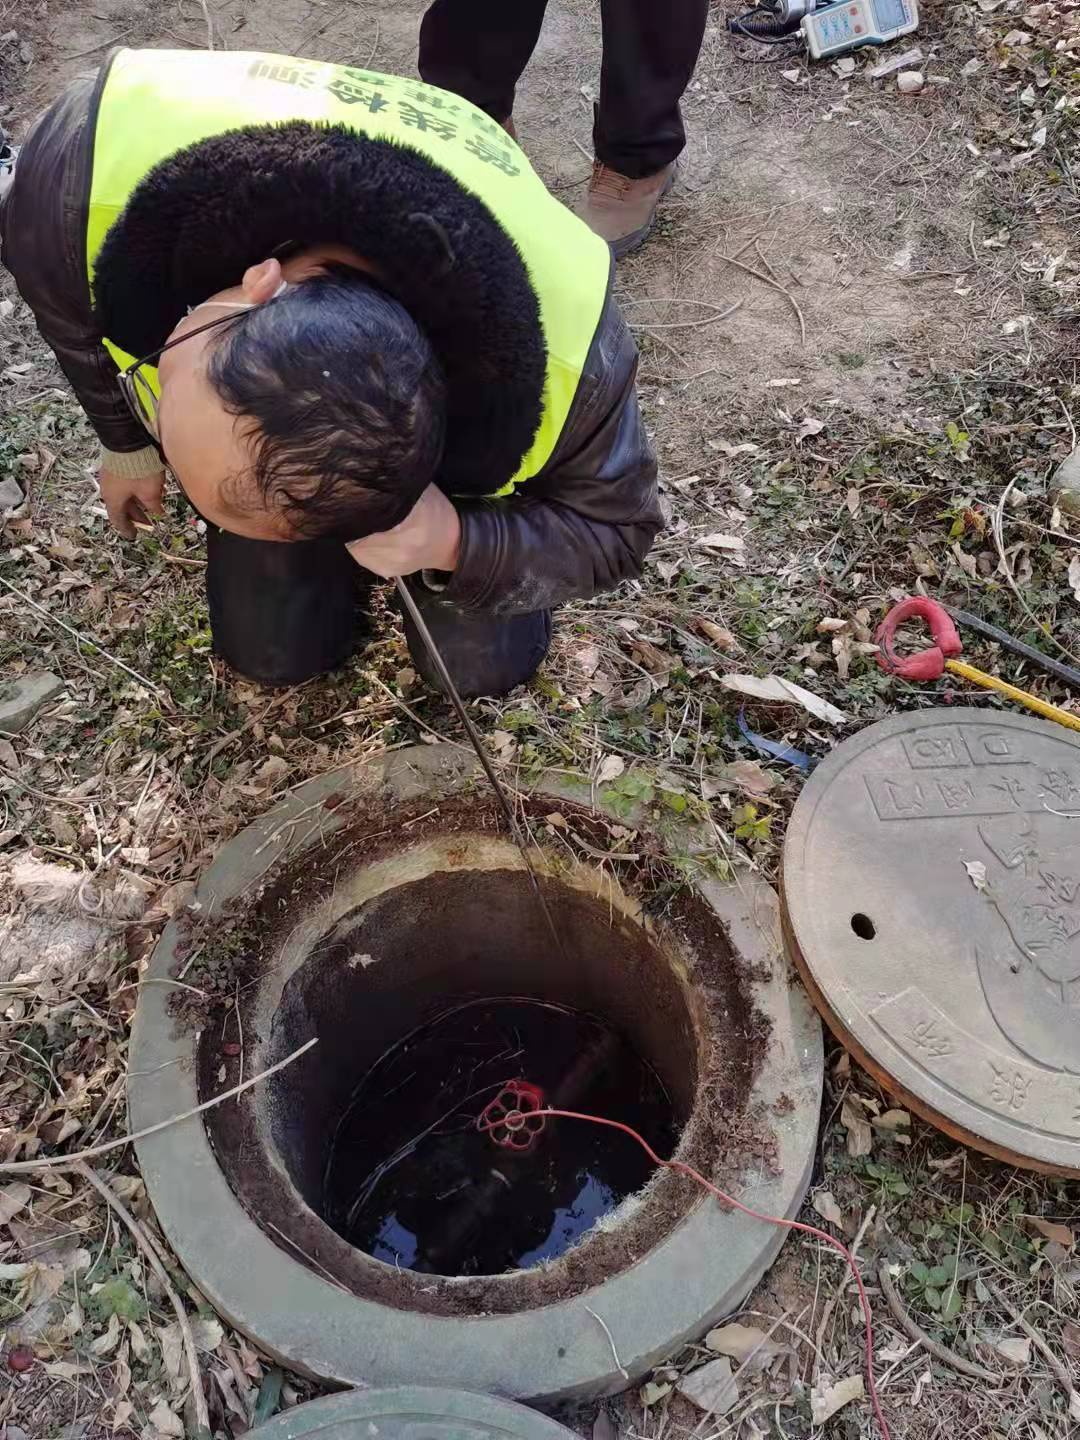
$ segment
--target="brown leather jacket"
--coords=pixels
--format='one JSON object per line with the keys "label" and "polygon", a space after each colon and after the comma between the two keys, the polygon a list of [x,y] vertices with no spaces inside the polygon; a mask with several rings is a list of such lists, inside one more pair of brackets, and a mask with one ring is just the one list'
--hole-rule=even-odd
{"label": "brown leather jacket", "polygon": [[[491,432],[513,424],[522,367],[515,360],[543,343],[540,332],[523,340],[521,312],[499,352],[491,318],[511,309],[512,293],[498,291],[498,245],[510,243],[485,210],[479,220],[491,230],[479,233],[475,208],[460,227],[466,253],[479,234],[476,258],[462,258],[469,294],[486,285],[483,323],[454,302],[455,277],[431,262],[432,224],[414,225],[417,187],[425,208],[479,205],[444,172],[418,174],[415,162],[368,149],[352,171],[362,191],[370,171],[379,168],[378,227],[386,228],[387,165],[400,165],[401,210],[386,264],[400,260],[413,293],[399,295],[421,323],[454,335],[453,353],[442,356],[450,387],[464,370],[470,400],[461,408],[476,420],[477,396],[488,396],[490,413],[483,427],[450,424],[444,488],[453,495],[463,523],[460,562],[444,598],[464,607],[521,614],[607,590],[641,573],[643,559],[662,524],[656,489],[656,463],[639,414],[635,383],[637,356],[633,339],[609,294],[570,415],[549,462],[507,502],[484,500],[507,476],[492,465]],[[234,281],[246,264],[263,257],[266,241],[292,239],[297,221],[284,193],[276,215],[229,212],[230,168],[239,173],[268,156],[281,127],[252,127],[207,141],[160,166],[142,201],[137,231],[116,235],[137,206],[129,204],[97,264],[99,312],[93,306],[86,279],[85,232],[95,123],[103,70],[72,85],[38,121],[19,156],[13,184],[0,210],[0,254],[106,449],[117,453],[144,449],[147,437],[125,408],[101,335],[107,332],[133,353],[149,353],[191,303]],[[189,197],[182,254],[176,248],[177,199]],[[316,194],[310,237],[316,239],[323,199]],[[379,233],[358,234],[357,244],[378,245]],[[469,493],[461,477],[484,474]],[[291,137],[295,151],[309,139],[297,130]],[[161,249],[158,272],[144,261]],[[476,344],[461,344],[471,325]],[[174,281],[184,265],[193,279]],[[483,369],[470,358],[483,350]]]}

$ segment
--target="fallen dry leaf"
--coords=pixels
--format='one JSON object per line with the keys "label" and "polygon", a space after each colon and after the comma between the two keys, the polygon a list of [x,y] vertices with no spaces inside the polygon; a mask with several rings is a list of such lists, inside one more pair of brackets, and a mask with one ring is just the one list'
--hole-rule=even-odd
{"label": "fallen dry leaf", "polygon": [[137,1360],[144,1361],[151,1357],[151,1346],[143,1330],[136,1321],[130,1319],[127,1324],[132,1353]]}
{"label": "fallen dry leaf", "polygon": [[111,1354],[119,1342],[121,1334],[119,1316],[115,1312],[110,1316],[106,1331],[91,1341],[88,1348],[91,1355],[99,1358]]}
{"label": "fallen dry leaf", "polygon": [[705,1338],[705,1343],[708,1348],[737,1362],[742,1366],[749,1364],[754,1369],[764,1368],[775,1358],[788,1352],[788,1347],[775,1341],[759,1328],[730,1323],[709,1331]]}
{"label": "fallen dry leaf", "polygon": [[889,1131],[895,1131],[901,1128],[911,1127],[911,1117],[908,1111],[900,1109],[890,1109],[872,1121],[874,1128]]}
{"label": "fallen dry leaf", "polygon": [[838,1228],[842,1228],[843,1222],[842,1212],[832,1193],[827,1190],[819,1190],[812,1196],[811,1203],[816,1212],[824,1219]]}
{"label": "fallen dry leaf", "polygon": [[724,689],[757,699],[798,705],[816,718],[830,724],[843,724],[848,719],[844,712],[795,683],[775,675],[764,677],[740,674],[731,674],[723,677],[721,683]]}
{"label": "fallen dry leaf", "polygon": [[253,778],[260,788],[271,789],[279,785],[287,776],[289,767],[286,761],[280,756],[274,755],[267,759],[254,773]]}
{"label": "fallen dry leaf", "polygon": [[1031,1341],[1028,1337],[1008,1337],[992,1342],[992,1347],[996,1354],[1010,1364],[1018,1366],[1026,1366],[1030,1363]]}
{"label": "fallen dry leaf", "polygon": [[736,643],[735,637],[731,631],[704,618],[698,618],[695,622],[696,627],[700,633],[714,644],[722,651],[727,651],[735,647]]}
{"label": "fallen dry leaf", "polygon": [[494,730],[489,737],[491,746],[499,758],[504,760],[509,759],[517,748],[515,739],[511,733],[503,730]]}
{"label": "fallen dry leaf", "polygon": [[1063,1324],[1061,1338],[1064,1349],[1074,1364],[1080,1365],[1080,1324],[1071,1320],[1066,1319]]}
{"label": "fallen dry leaf", "polygon": [[1068,568],[1067,576],[1069,585],[1075,600],[1080,604],[1080,553],[1071,558]]}
{"label": "fallen dry leaf", "polygon": [[73,1380],[80,1376],[94,1374],[94,1366],[65,1361],[46,1362],[42,1367],[46,1375],[52,1378],[69,1381]]}
{"label": "fallen dry leaf", "polygon": [[160,1437],[176,1437],[176,1440],[183,1440],[185,1431],[183,1421],[169,1407],[163,1396],[150,1412],[148,1418],[155,1431]]}
{"label": "fallen dry leaf", "polygon": [[972,884],[977,891],[985,891],[987,887],[987,872],[985,864],[980,861],[963,861],[965,869]]}
{"label": "fallen dry leaf", "polygon": [[614,754],[607,754],[601,762],[597,777],[598,783],[602,784],[607,783],[621,776],[625,770],[625,762],[622,757]]}
{"label": "fallen dry leaf", "polygon": [[872,1131],[869,1123],[855,1108],[849,1100],[844,1100],[841,1111],[841,1121],[847,1132],[847,1148],[849,1155],[856,1157],[870,1154],[872,1150]]}
{"label": "fallen dry leaf", "polygon": [[634,658],[650,673],[665,676],[674,668],[675,663],[674,658],[663,649],[639,636],[634,636],[629,642]]}
{"label": "fallen dry leaf", "polygon": [[736,551],[744,548],[745,542],[742,537],[721,533],[714,533],[707,536],[698,538],[695,543],[703,548],[724,551]]}
{"label": "fallen dry leaf", "polygon": [[811,1391],[811,1414],[814,1425],[822,1425],[842,1408],[853,1401],[862,1398],[864,1391],[862,1375],[852,1375],[832,1385],[815,1385]]}
{"label": "fallen dry leaf", "polygon": [[1076,1235],[1071,1228],[1063,1224],[1046,1220],[1035,1216],[1025,1216],[1024,1219],[1027,1226],[1047,1240],[1059,1244],[1067,1249],[1074,1245],[1076,1241]]}
{"label": "fallen dry leaf", "polygon": [[168,1325],[155,1328],[159,1341],[166,1370],[171,1380],[178,1381],[184,1367],[183,1350],[183,1338],[178,1325],[174,1321]]}
{"label": "fallen dry leaf", "polygon": [[811,416],[806,416],[799,425],[795,438],[796,445],[800,445],[804,439],[820,434],[825,428],[825,423],[819,419]]}
{"label": "fallen dry leaf", "polygon": [[20,1182],[14,1182],[0,1188],[0,1225],[4,1225],[28,1204],[32,1193],[30,1186]]}
{"label": "fallen dry leaf", "polygon": [[739,1397],[738,1385],[732,1373],[731,1360],[725,1355],[687,1374],[677,1384],[678,1391],[708,1414],[723,1415],[733,1408]]}
{"label": "fallen dry leaf", "polygon": [[671,1393],[673,1387],[670,1382],[659,1382],[651,1379],[643,1385],[639,1392],[641,1402],[646,1408],[657,1403]]}

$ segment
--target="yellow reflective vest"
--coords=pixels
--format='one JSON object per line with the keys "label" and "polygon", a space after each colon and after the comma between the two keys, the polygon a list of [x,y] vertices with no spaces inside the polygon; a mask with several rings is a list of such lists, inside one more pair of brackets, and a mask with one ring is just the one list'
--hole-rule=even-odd
{"label": "yellow reflective vest", "polygon": [[[361,135],[412,147],[444,169],[466,190],[483,202],[515,243],[522,256],[539,305],[547,356],[542,419],[531,448],[501,495],[539,472],[551,455],[567,419],[606,298],[610,264],[608,246],[551,195],[514,142],[490,117],[464,100],[420,82],[339,65],[252,52],[119,50],[111,60],[97,112],[87,233],[87,264],[92,288],[95,263],[108,230],[124,208],[134,189],[154,167],[184,147],[239,127],[299,120],[347,127]],[[105,344],[120,369],[132,363],[133,358],[107,339]]]}

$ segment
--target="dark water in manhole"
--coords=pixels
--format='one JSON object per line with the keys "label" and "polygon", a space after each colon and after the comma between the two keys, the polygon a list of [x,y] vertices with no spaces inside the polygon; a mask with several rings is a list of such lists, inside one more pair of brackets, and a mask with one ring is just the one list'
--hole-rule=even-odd
{"label": "dark water in manhole", "polygon": [[362,1078],[336,1130],[324,1181],[324,1219],[351,1244],[379,1259],[418,1272],[453,1275],[495,1274],[530,1266],[563,1253],[601,1217],[647,1181],[654,1167],[630,1137],[579,1121],[548,1119],[543,1133],[527,1153],[510,1153],[476,1128],[477,1117],[506,1081],[522,1078],[541,1088],[547,1105],[591,1112],[634,1126],[661,1156],[672,1151],[678,1134],[671,1102],[659,1077],[618,1033],[594,1015],[535,1000],[496,997],[457,1005],[395,1044]]}

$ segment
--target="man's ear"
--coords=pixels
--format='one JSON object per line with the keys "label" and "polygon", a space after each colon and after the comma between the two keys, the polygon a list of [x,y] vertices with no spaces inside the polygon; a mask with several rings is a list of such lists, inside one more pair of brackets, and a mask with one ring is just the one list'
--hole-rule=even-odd
{"label": "man's ear", "polygon": [[276,295],[281,287],[283,279],[281,264],[276,258],[271,258],[248,268],[243,277],[242,288],[244,300],[251,305],[260,305],[265,303]]}

